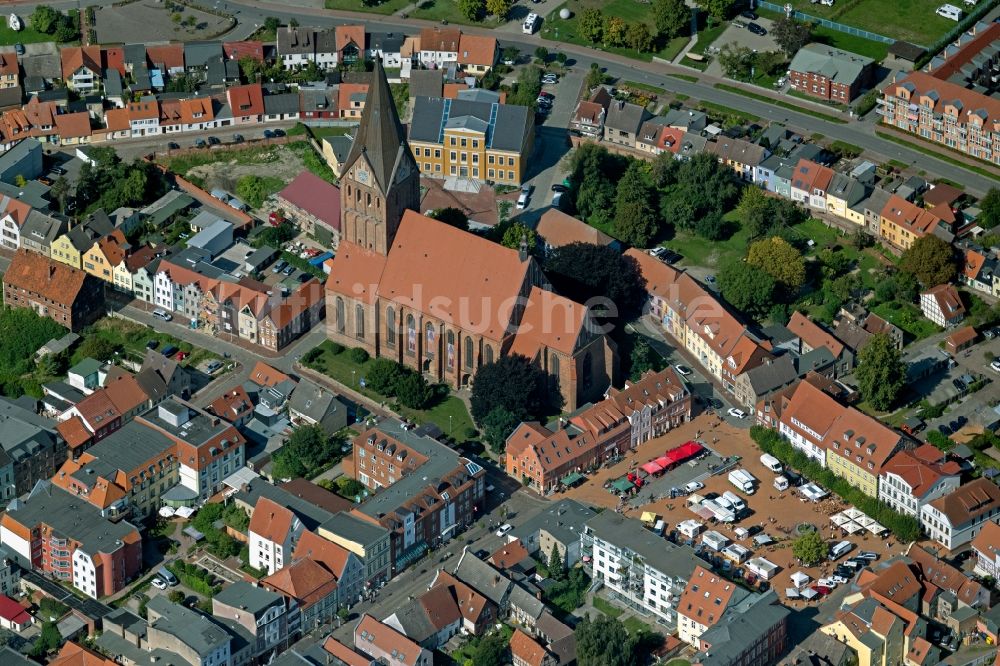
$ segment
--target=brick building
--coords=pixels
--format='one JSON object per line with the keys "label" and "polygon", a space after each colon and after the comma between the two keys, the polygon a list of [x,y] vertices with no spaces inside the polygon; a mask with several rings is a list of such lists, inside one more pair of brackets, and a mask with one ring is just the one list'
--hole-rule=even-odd
{"label": "brick building", "polygon": [[363,483],[375,495],[351,512],[361,518],[389,530],[393,569],[397,574],[425,553],[429,548],[445,541],[467,528],[482,512],[485,493],[485,471],[480,465],[460,456],[453,450],[429,436],[426,431],[397,421],[385,420],[354,438],[352,455],[343,461],[344,474]]}
{"label": "brick building", "polygon": [[811,43],[802,47],[793,58],[789,66],[789,79],[792,89],[817,98],[848,104],[865,88],[871,84],[875,61],[869,58],[818,43]]}
{"label": "brick building", "polygon": [[3,287],[4,303],[9,307],[29,307],[41,316],[46,317],[73,331],[78,331],[93,322],[102,315],[104,308],[104,293],[101,281],[82,271],[51,260],[41,255],[22,250],[15,255],[7,271],[3,276]]}

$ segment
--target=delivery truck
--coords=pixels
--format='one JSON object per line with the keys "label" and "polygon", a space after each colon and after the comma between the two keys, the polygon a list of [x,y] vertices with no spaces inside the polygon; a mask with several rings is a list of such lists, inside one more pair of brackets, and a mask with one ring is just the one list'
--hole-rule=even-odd
{"label": "delivery truck", "polygon": [[756,478],[744,469],[738,469],[729,473],[729,480],[736,488],[749,495],[755,493],[755,488]]}

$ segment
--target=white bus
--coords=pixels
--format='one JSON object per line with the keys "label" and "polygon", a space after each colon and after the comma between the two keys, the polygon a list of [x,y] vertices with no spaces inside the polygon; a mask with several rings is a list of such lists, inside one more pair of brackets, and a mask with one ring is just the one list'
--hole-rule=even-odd
{"label": "white bus", "polygon": [[524,34],[533,34],[537,28],[539,18],[538,14],[532,12],[526,17],[522,27]]}

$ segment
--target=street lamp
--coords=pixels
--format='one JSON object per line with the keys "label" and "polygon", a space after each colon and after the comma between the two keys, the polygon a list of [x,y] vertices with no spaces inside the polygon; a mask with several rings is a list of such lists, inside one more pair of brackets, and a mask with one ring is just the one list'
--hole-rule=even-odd
{"label": "street lamp", "polygon": [[352,387],[355,386],[355,380],[356,370],[352,370]]}

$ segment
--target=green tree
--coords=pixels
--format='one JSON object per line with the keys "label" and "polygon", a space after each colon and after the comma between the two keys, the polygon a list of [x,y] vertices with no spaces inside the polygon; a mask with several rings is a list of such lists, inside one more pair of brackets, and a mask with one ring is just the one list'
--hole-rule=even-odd
{"label": "green tree", "polygon": [[658,231],[657,214],[654,202],[654,192],[649,182],[642,162],[633,160],[618,183],[616,193],[616,208],[614,226],[615,234],[620,240],[637,247],[647,247]]}
{"label": "green tree", "polygon": [[673,38],[687,33],[690,23],[691,11],[685,4],[683,0],[654,0],[652,4],[652,11],[654,24],[658,33],[668,38]]}
{"label": "green tree", "polygon": [[607,77],[601,67],[596,63],[592,62],[588,70],[586,80],[585,82],[588,90],[591,90],[605,83],[607,79]]}
{"label": "green tree", "polygon": [[615,16],[610,16],[605,19],[603,31],[604,41],[611,46],[621,46],[625,45],[626,41],[627,24],[621,17]]}
{"label": "green tree", "polygon": [[365,373],[365,383],[368,388],[384,396],[392,397],[396,395],[396,387],[399,380],[407,370],[398,363],[386,358],[377,358],[368,367]]}
{"label": "green tree", "polygon": [[448,225],[467,231],[469,230],[468,217],[464,211],[458,208],[452,207],[445,207],[431,212],[429,216]]}
{"label": "green tree", "polygon": [[263,27],[266,32],[272,33],[276,33],[280,26],[280,22],[278,18],[273,16],[269,16],[265,18],[263,23]]}
{"label": "green tree", "polygon": [[734,43],[726,43],[721,49],[717,57],[719,63],[727,77],[738,80],[750,80],[757,54],[749,47]]}
{"label": "green tree", "polygon": [[255,59],[248,56],[240,58],[238,62],[244,81],[248,83],[255,83],[260,79],[263,69],[263,65]]}
{"label": "green tree", "polygon": [[541,90],[541,81],[542,71],[540,67],[536,66],[529,66],[523,68],[518,74],[513,93],[508,95],[508,104],[530,107],[534,110],[537,106],[537,98]]}
{"label": "green tree", "polygon": [[274,476],[285,479],[309,476],[315,470],[322,466],[330,460],[335,449],[330,442],[330,438],[319,424],[298,426],[294,429],[286,442],[273,456],[274,469]]}
{"label": "green tree", "polygon": [[395,389],[397,398],[403,406],[413,409],[423,409],[427,407],[434,397],[434,389],[427,382],[421,373],[411,371],[406,373],[397,380]]}
{"label": "green tree", "polygon": [[698,0],[698,4],[707,12],[710,18],[718,22],[724,21],[728,16],[732,8],[733,0]]}
{"label": "green tree", "polygon": [[812,26],[806,23],[798,21],[790,17],[782,17],[773,22],[770,33],[777,45],[790,57],[812,40]]}
{"label": "green tree", "polygon": [[629,359],[630,363],[629,368],[629,376],[631,380],[636,381],[642,377],[647,371],[660,371],[665,365],[663,358],[655,351],[647,341],[645,337],[637,337],[631,349]]}
{"label": "green tree", "polygon": [[70,191],[70,186],[69,182],[64,176],[60,175],[53,183],[50,189],[50,194],[55,200],[58,205],[60,213],[64,213],[68,196]]}
{"label": "green tree", "polygon": [[506,20],[513,6],[513,0],[486,0],[486,9],[488,13],[497,17],[501,22]]}
{"label": "green tree", "polygon": [[252,239],[251,243],[256,249],[265,246],[275,248],[280,248],[285,243],[294,239],[297,234],[296,228],[289,222],[283,221],[279,225],[267,227]]}
{"label": "green tree", "polygon": [[806,273],[804,259],[800,251],[778,236],[758,241],[751,244],[748,250],[746,263],[757,267],[769,274],[775,281],[791,291],[797,290],[805,281]]}
{"label": "green tree", "polygon": [[500,244],[511,249],[520,249],[523,241],[526,244],[530,253],[534,253],[538,243],[538,237],[535,230],[520,222],[509,222],[503,230],[500,240]]}
{"label": "green tree", "polygon": [[914,242],[902,255],[899,266],[902,270],[911,274],[927,289],[938,285],[952,282],[957,274],[957,262],[955,250],[951,244],[932,234],[927,234]]}
{"label": "green tree", "polygon": [[901,359],[901,353],[894,342],[887,334],[879,333],[872,337],[858,354],[858,362],[855,374],[861,396],[876,410],[886,411],[893,405],[906,382],[906,368]]}
{"label": "green tree", "polygon": [[480,21],[484,14],[486,7],[485,0],[458,0],[457,5],[462,16],[471,21]]}
{"label": "green tree", "polygon": [[792,545],[792,549],[793,555],[805,565],[810,566],[817,564],[826,558],[828,553],[828,547],[818,530],[812,530],[795,539]]}
{"label": "green tree", "polygon": [[179,590],[171,590],[168,595],[168,600],[175,604],[181,604],[185,601],[186,597],[185,593]]}
{"label": "green tree", "polygon": [[503,634],[498,632],[494,632],[486,635],[481,638],[475,648],[472,661],[477,666],[503,666],[509,662],[508,656],[509,652],[508,647],[508,643]]}
{"label": "green tree", "polygon": [[249,174],[240,177],[236,183],[236,194],[245,202],[253,208],[260,208],[268,197],[272,192],[267,179],[257,175]]}
{"label": "green tree", "polygon": [[611,154],[605,147],[592,143],[587,143],[575,149],[570,160],[570,195],[577,212],[584,221],[599,226],[610,224],[615,205],[617,179],[627,170],[628,162],[624,157]]}
{"label": "green tree", "polygon": [[603,13],[598,8],[586,8],[580,15],[578,22],[578,29],[582,37],[592,43],[596,43],[601,41],[604,34],[605,19]]}
{"label": "green tree", "polygon": [[643,22],[629,23],[627,30],[626,39],[629,46],[639,52],[647,52],[652,49],[654,40],[653,36],[647,25]]}
{"label": "green tree", "polygon": [[350,477],[342,476],[337,479],[338,490],[341,496],[351,499],[362,496],[365,492],[367,488],[360,482]]}
{"label": "green tree", "polygon": [[38,660],[46,655],[58,649],[62,641],[62,637],[55,622],[47,621],[42,624],[41,631],[31,648],[30,655]]}
{"label": "green tree", "polygon": [[288,23],[289,27],[290,27],[294,28],[299,26],[299,23],[297,19],[293,17],[293,18],[290,19]]}
{"label": "green tree", "polygon": [[771,211],[771,198],[760,187],[746,187],[735,210],[744,229],[748,232],[751,239],[762,237],[771,231],[773,227],[773,222],[770,215]]}
{"label": "green tree", "polygon": [[502,58],[505,62],[507,61],[516,62],[520,54],[520,50],[516,47],[512,46],[508,46],[503,49],[502,54]]}
{"label": "green tree", "polygon": [[547,566],[550,577],[557,581],[562,580],[566,577],[566,570],[564,562],[557,546],[554,542],[549,555]]}
{"label": "green tree", "polygon": [[[555,248],[545,260],[546,272],[558,292],[579,303],[586,303],[592,299],[603,299],[610,310],[604,315],[607,319],[616,316],[622,320],[630,320],[640,312],[646,298],[646,284],[635,258],[623,255],[612,247],[579,242]],[[596,302],[592,309],[598,308]],[[617,312],[611,310],[612,304]]]}
{"label": "green tree", "polygon": [[758,319],[765,317],[768,313],[773,304],[773,297],[775,286],[774,280],[769,274],[758,268],[743,262],[734,262],[724,267],[719,273],[718,280],[723,297],[732,305],[749,316]]}
{"label": "green tree", "polygon": [[475,375],[470,398],[471,414],[477,424],[482,425],[487,415],[495,408],[502,407],[523,420],[529,420],[543,415],[549,407],[548,384],[547,377],[541,369],[529,359],[520,355],[513,354],[500,357],[497,361],[480,366]]}
{"label": "green tree", "polygon": [[56,30],[61,14],[50,6],[44,5],[39,5],[34,10],[30,16],[29,21],[32,27],[37,31],[46,34],[52,34]]}
{"label": "green tree", "polygon": [[979,206],[981,210],[981,214],[977,221],[982,227],[991,229],[1000,224],[1000,190],[996,187],[992,187],[980,201]]}
{"label": "green tree", "polygon": [[504,451],[506,441],[520,423],[522,419],[513,412],[501,406],[491,409],[481,424],[484,438],[494,453],[499,454]]}
{"label": "green tree", "polygon": [[535,49],[534,54],[535,58],[540,64],[545,65],[549,57],[549,52],[547,48],[543,46],[540,46]]}
{"label": "green tree", "polygon": [[623,624],[616,618],[601,615],[594,619],[587,616],[576,625],[574,632],[578,666],[634,666],[637,660],[634,654],[635,641],[629,635]]}

